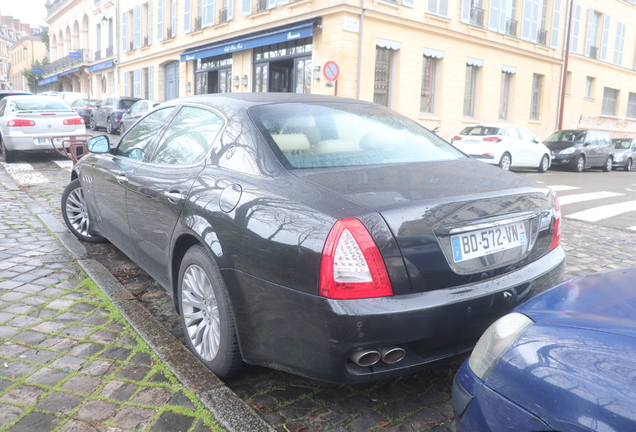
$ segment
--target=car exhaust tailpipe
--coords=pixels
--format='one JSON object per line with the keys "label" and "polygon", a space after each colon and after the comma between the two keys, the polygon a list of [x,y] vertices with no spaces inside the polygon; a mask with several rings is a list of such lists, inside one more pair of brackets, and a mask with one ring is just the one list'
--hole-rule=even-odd
{"label": "car exhaust tailpipe", "polygon": [[369,367],[377,363],[381,358],[381,353],[375,350],[359,350],[350,355],[349,359],[355,363],[359,366],[364,367]]}
{"label": "car exhaust tailpipe", "polygon": [[391,347],[383,348],[380,353],[381,355],[381,359],[384,363],[389,364],[394,364],[402,360],[405,356],[405,350],[396,346]]}

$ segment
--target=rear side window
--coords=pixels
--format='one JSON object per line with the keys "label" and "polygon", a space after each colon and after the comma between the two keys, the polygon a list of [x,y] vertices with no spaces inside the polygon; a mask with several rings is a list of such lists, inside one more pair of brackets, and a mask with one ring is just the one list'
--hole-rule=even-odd
{"label": "rear side window", "polygon": [[471,127],[466,127],[461,133],[461,135],[486,136],[491,135],[500,135],[500,129],[496,127],[472,126]]}
{"label": "rear side window", "polygon": [[249,114],[268,141],[279,158],[291,168],[314,168],[406,163],[457,159],[467,157],[436,135],[411,120],[396,114],[382,107],[372,105],[344,103],[289,103],[260,106],[250,109]]}
{"label": "rear side window", "polygon": [[125,109],[129,108],[137,102],[137,100],[119,100],[119,104],[118,107],[121,108],[125,108]]}

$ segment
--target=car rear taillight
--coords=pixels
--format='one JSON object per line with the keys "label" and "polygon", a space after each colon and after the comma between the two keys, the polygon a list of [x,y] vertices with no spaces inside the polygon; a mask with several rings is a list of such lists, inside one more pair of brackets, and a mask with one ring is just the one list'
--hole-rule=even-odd
{"label": "car rear taillight", "polygon": [[36,122],[32,120],[16,119],[12,119],[14,120],[9,120],[7,123],[7,127],[20,127],[31,126],[35,126]]}
{"label": "car rear taillight", "polygon": [[319,292],[322,296],[334,299],[354,299],[378,297],[393,295],[393,291],[384,262],[378,248],[365,227],[359,219],[343,219],[336,222],[327,237],[322,256],[319,285]]}
{"label": "car rear taillight", "polygon": [[459,141],[462,140],[462,137],[458,136],[454,136],[451,140],[451,142],[455,141]]}
{"label": "car rear taillight", "polygon": [[81,109],[87,110],[92,109],[94,108],[91,106],[86,106]]}
{"label": "car rear taillight", "polygon": [[554,191],[553,193],[554,197],[554,223],[552,241],[550,247],[550,251],[557,247],[560,243],[561,223],[561,214],[559,202],[557,195]]}
{"label": "car rear taillight", "polygon": [[64,122],[63,120],[64,125],[80,125],[84,124],[84,120],[83,119],[78,117],[78,118],[65,119]]}
{"label": "car rear taillight", "polygon": [[494,136],[495,137],[487,137],[483,138],[483,141],[496,142],[498,142],[497,143],[502,141],[502,138]]}

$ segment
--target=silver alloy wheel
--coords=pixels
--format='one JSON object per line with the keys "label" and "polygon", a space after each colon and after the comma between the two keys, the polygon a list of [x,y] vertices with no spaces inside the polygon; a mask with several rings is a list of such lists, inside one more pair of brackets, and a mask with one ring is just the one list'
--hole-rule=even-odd
{"label": "silver alloy wheel", "polygon": [[632,160],[630,157],[630,160],[629,158],[625,167],[625,171],[630,171],[632,167]]}
{"label": "silver alloy wheel", "polygon": [[579,172],[583,172],[585,165],[585,157],[582,155],[580,155],[577,160],[576,171]]}
{"label": "silver alloy wheel", "polygon": [[500,162],[500,167],[504,170],[509,170],[511,166],[511,159],[510,157],[507,153],[503,155]]}
{"label": "silver alloy wheel", "polygon": [[86,211],[86,205],[81,187],[77,187],[69,193],[66,203],[65,211],[69,221],[75,230],[84,236],[89,237],[91,236],[88,231],[89,223],[88,213]]}
{"label": "silver alloy wheel", "polygon": [[544,173],[547,172],[550,163],[549,158],[547,155],[544,155],[541,160],[539,171],[540,172]]}
{"label": "silver alloy wheel", "polygon": [[613,159],[610,157],[609,157],[606,162],[604,169],[604,171],[609,172],[612,170],[613,163]]}
{"label": "silver alloy wheel", "polygon": [[217,356],[220,344],[220,317],[216,298],[213,287],[204,270],[196,264],[192,264],[184,271],[182,287],[182,312],[187,334],[198,355],[206,361],[211,361]]}

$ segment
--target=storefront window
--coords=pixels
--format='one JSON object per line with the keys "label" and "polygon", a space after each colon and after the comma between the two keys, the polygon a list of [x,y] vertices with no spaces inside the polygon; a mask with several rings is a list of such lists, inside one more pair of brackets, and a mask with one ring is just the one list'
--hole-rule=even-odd
{"label": "storefront window", "polygon": [[232,53],[223,55],[196,60],[195,81],[195,94],[224,93],[228,93],[232,91],[231,81],[232,77]]}

